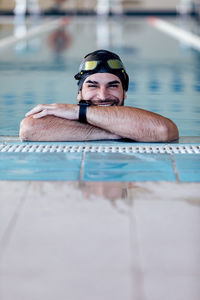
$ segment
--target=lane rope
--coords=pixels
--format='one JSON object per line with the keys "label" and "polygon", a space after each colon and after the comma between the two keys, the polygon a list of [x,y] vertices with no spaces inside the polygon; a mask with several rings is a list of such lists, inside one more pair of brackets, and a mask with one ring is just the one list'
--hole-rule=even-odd
{"label": "lane rope", "polygon": [[147,19],[149,23],[150,24],[159,30],[166,33],[171,36],[180,41],[190,46],[195,49],[200,51],[200,37],[194,34],[167,22],[161,19],[155,17],[151,17]]}
{"label": "lane rope", "polygon": [[3,48],[9,47],[15,44],[20,41],[32,38],[35,36],[39,35],[48,31],[50,31],[58,27],[62,24],[62,18],[61,20],[60,18],[53,21],[50,21],[43,24],[30,29],[26,32],[25,32],[20,36],[12,36],[14,35],[1,39],[0,42],[0,50],[5,49]]}

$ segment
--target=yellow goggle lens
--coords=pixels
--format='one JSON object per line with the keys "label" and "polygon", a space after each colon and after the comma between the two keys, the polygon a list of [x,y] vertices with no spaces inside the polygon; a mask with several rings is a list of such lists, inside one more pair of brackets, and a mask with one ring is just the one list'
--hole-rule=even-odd
{"label": "yellow goggle lens", "polygon": [[97,63],[99,62],[96,61],[88,61],[84,63],[82,70],[87,71],[93,70],[97,67]]}
{"label": "yellow goggle lens", "polygon": [[107,61],[108,64],[111,69],[122,69],[123,67],[122,63],[118,60],[113,59],[112,61],[111,59]]}

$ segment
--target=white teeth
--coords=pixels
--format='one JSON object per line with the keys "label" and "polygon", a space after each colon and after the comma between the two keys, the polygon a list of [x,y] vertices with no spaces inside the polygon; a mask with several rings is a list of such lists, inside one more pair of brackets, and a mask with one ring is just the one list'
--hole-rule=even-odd
{"label": "white teeth", "polygon": [[111,106],[111,104],[100,104],[97,106]]}

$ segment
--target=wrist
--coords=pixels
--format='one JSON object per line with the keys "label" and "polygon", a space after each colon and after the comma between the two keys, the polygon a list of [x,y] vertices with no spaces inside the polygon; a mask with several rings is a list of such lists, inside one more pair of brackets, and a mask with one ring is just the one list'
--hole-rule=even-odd
{"label": "wrist", "polygon": [[73,120],[79,120],[79,109],[80,109],[78,104],[76,105],[75,106],[75,119]]}
{"label": "wrist", "polygon": [[81,100],[78,105],[79,105],[79,116],[78,118],[79,122],[87,124],[87,111],[88,107],[92,104],[90,104],[84,100]]}

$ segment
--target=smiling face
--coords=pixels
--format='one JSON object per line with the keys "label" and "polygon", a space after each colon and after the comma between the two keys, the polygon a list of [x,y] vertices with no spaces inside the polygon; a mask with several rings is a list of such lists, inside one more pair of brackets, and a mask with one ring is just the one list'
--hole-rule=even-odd
{"label": "smiling face", "polygon": [[122,84],[120,80],[116,75],[109,73],[96,73],[87,77],[84,82],[81,90],[79,91],[78,96],[78,100],[89,100],[95,105],[108,106],[117,105],[119,106],[124,104],[124,99],[126,98],[126,94],[124,90],[123,89]]}

